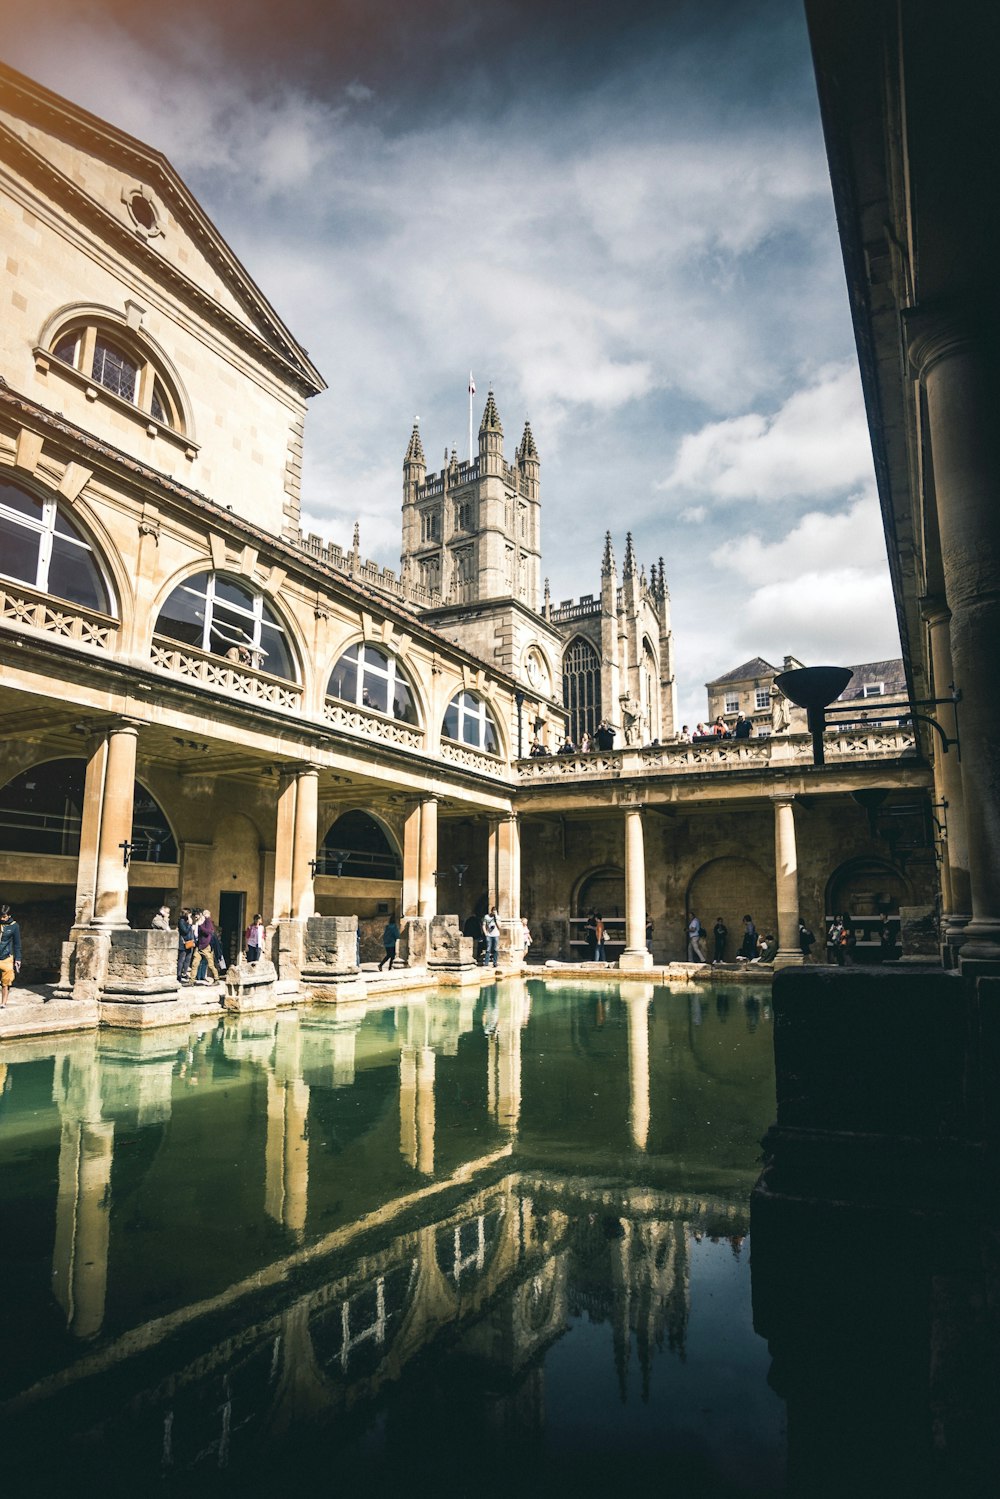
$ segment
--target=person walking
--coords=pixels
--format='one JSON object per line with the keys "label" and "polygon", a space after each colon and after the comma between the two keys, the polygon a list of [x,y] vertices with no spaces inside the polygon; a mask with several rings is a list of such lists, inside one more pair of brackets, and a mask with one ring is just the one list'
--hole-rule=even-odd
{"label": "person walking", "polygon": [[496,909],[492,908],[484,916],[482,924],[482,931],[485,942],[483,965],[497,967],[499,959],[499,926]]}
{"label": "person walking", "polygon": [[[197,923],[197,932],[195,954],[198,964],[192,964],[192,970],[195,974],[194,982],[198,984],[219,983],[219,974],[215,959],[213,940],[215,936],[215,928],[210,912],[207,908],[201,911]],[[211,980],[207,977],[209,970],[213,976]]]}
{"label": "person walking", "polygon": [[383,930],[382,940],[385,951],[384,957],[378,964],[378,971],[382,970],[384,964],[388,963],[388,970],[391,971],[396,957],[396,950],[400,935],[400,930],[394,918],[390,917]]}
{"label": "person walking", "polygon": [[190,908],[182,908],[179,913],[178,923],[177,976],[178,983],[183,983],[188,980],[191,967],[196,935]]}
{"label": "person walking", "polygon": [[5,1008],[8,1002],[10,989],[20,971],[22,962],[22,952],[20,928],[9,905],[4,903],[0,908],[0,985],[2,992],[0,999],[0,1008]]}
{"label": "person walking", "polygon": [[707,959],[703,938],[703,928],[696,914],[692,912],[688,925],[688,961],[705,963]]}
{"label": "person walking", "polygon": [[266,934],[261,915],[259,912],[245,931],[245,953],[247,961],[251,963],[259,963],[266,939]]}
{"label": "person walking", "polygon": [[810,961],[810,949],[815,942],[815,936],[806,926],[800,916],[798,923],[798,936],[801,951],[804,963]]}
{"label": "person walking", "polygon": [[757,931],[751,915],[747,914],[743,916],[744,933],[740,949],[737,955],[738,960],[749,961],[757,956]]}
{"label": "person walking", "polygon": [[728,928],[719,914],[713,929],[714,951],[713,964],[722,964],[725,960],[725,949],[728,936]]}

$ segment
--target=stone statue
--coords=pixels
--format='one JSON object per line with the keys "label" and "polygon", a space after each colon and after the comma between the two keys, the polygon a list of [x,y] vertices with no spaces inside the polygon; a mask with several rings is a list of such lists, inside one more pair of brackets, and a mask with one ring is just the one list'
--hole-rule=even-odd
{"label": "stone statue", "polygon": [[771,706],[772,734],[777,735],[787,733],[790,725],[790,716],[788,706],[788,701],[776,682],[772,682],[770,690]]}
{"label": "stone statue", "polygon": [[625,745],[629,746],[639,741],[641,732],[639,706],[629,694],[620,698]]}

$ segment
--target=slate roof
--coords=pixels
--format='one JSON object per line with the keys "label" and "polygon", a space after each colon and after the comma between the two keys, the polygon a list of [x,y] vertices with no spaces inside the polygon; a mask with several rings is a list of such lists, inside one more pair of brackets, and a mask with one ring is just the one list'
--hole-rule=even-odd
{"label": "slate roof", "polygon": [[705,685],[709,688],[716,687],[729,683],[758,678],[762,676],[776,674],[782,669],[769,663],[759,656],[744,663],[740,666],[720,676]]}
{"label": "slate roof", "polygon": [[864,685],[882,683],[884,687],[884,696],[888,698],[906,697],[907,690],[903,658],[893,658],[887,660],[858,664],[852,667],[853,676],[838,701],[850,701],[862,698]]}

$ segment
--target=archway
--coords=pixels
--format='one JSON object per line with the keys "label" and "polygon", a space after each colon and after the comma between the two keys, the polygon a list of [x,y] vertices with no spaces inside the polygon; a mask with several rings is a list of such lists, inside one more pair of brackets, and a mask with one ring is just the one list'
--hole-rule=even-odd
{"label": "archway", "polygon": [[402,877],[402,863],[398,849],[382,825],[366,811],[355,809],[342,814],[329,829],[320,848],[317,873],[338,875],[342,877],[399,881]]}
{"label": "archway", "polygon": [[[682,924],[686,927],[687,913],[697,914],[709,936],[707,950],[710,957],[713,953],[711,932],[720,914],[729,932],[725,950],[725,959],[731,962],[738,950],[743,937],[743,915],[750,913],[760,933],[777,932],[776,896],[774,876],[746,857],[724,856],[708,862],[697,871],[689,883],[686,899],[686,913],[681,913]],[[686,935],[681,931],[680,938],[686,952]]]}

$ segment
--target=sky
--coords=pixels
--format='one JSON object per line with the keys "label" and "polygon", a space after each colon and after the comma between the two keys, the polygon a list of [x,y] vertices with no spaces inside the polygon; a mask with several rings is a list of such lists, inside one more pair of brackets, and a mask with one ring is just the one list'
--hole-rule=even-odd
{"label": "sky", "polygon": [[477,383],[475,425],[492,384],[510,459],[528,417],[541,455],[543,568],[556,603],[598,590],[604,533],[609,528],[620,567],[629,529],[642,564],[664,557],[671,598],[680,717],[691,724],[706,715],[704,683],[752,657],[850,665],[900,653],[804,17],[798,0],[489,0],[174,0],[162,7],[110,0],[0,0],[4,61],[164,152],[325,376],[330,389],[309,403],[302,526],[347,546],[357,519],[363,554],[398,568],[403,453],[416,415],[431,472],[451,447],[468,456],[468,372]]}

